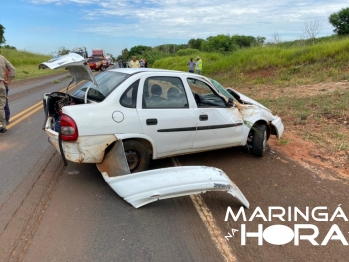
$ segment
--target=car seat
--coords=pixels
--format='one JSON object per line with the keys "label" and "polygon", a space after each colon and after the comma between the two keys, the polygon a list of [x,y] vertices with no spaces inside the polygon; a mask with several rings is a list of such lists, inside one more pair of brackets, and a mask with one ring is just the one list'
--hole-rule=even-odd
{"label": "car seat", "polygon": [[152,100],[166,100],[165,98],[161,97],[162,92],[162,88],[157,84],[153,84],[155,85],[152,85],[151,90],[152,96],[149,98]]}
{"label": "car seat", "polygon": [[167,94],[167,98],[170,100],[174,100],[178,98],[180,94],[180,93],[179,89],[175,87],[171,87],[168,91]]}

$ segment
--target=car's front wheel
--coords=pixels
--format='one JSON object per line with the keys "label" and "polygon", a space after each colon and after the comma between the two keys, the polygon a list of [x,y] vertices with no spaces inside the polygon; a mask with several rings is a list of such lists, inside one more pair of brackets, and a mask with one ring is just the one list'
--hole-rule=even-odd
{"label": "car's front wheel", "polygon": [[134,173],[143,171],[147,170],[149,164],[150,158],[146,147],[140,142],[136,140],[128,140],[123,143],[124,147],[124,149],[127,161],[131,173]]}
{"label": "car's front wheel", "polygon": [[252,128],[253,130],[253,136],[251,145],[252,147],[251,152],[254,156],[258,157],[262,157],[265,155],[267,143],[267,129],[266,125],[260,124],[262,125],[257,125]]}

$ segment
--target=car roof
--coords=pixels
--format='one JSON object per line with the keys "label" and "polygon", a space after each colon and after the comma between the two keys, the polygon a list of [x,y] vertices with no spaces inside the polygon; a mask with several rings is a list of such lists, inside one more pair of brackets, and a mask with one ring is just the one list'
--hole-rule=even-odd
{"label": "car roof", "polygon": [[134,74],[138,73],[159,72],[165,72],[172,73],[189,74],[189,73],[182,71],[172,70],[163,69],[151,68],[117,68],[115,69],[111,69],[107,71],[110,71],[119,72],[131,75]]}

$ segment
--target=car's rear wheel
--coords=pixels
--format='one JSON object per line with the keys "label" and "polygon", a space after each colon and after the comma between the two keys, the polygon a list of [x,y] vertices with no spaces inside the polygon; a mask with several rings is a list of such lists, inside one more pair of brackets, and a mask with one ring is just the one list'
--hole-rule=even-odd
{"label": "car's rear wheel", "polygon": [[252,147],[251,151],[252,155],[256,156],[257,157],[262,157],[265,155],[267,143],[267,129],[266,125],[260,124],[262,125],[257,125],[253,127],[253,136],[251,145]]}
{"label": "car's rear wheel", "polygon": [[149,163],[150,159],[147,149],[142,143],[136,140],[128,140],[123,143],[126,157],[129,167],[131,173],[134,173],[144,171],[148,168]]}

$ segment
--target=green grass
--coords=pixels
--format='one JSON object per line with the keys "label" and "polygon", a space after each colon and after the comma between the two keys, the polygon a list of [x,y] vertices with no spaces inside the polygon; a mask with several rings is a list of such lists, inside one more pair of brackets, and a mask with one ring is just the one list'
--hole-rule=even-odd
{"label": "green grass", "polygon": [[[164,58],[156,61],[152,67],[185,71],[189,70],[186,65],[190,57],[198,55],[203,59],[203,75],[216,79],[224,85],[234,87],[243,92],[248,91],[252,96],[275,113],[281,116],[287,130],[293,131],[304,139],[312,141],[318,146],[332,152],[344,152],[349,150],[348,131],[348,125],[344,123],[345,119],[349,119],[349,90],[333,92],[325,95],[315,94],[303,98],[296,92],[303,92],[299,86],[306,88],[306,85],[328,82],[329,83],[345,81],[349,81],[349,38],[336,38],[330,37],[322,39],[315,44],[309,44],[305,45],[300,42],[289,44],[272,45],[241,49],[230,54],[196,52],[194,53],[182,51],[175,56]],[[279,96],[272,95],[274,98],[258,99],[258,92],[253,92],[254,88],[263,90],[264,86],[273,93],[273,88],[278,88]],[[280,141],[280,145],[286,145],[291,142],[287,137]],[[290,90],[287,94],[282,91],[286,87]],[[295,91],[291,90],[295,86]]]}
{"label": "green grass", "polygon": [[46,69],[44,70],[39,70],[38,67],[40,63],[47,61],[52,58],[52,56],[32,53],[25,51],[20,51],[12,49],[8,49],[0,48],[0,54],[4,56],[8,60],[11,62],[16,69],[16,78],[12,81],[14,81],[36,77],[63,72],[65,72],[65,69],[55,70]]}
{"label": "green grass", "polygon": [[329,149],[333,151],[344,151],[349,150],[348,128],[344,121],[349,119],[349,91],[337,91],[330,94],[311,96],[303,98],[299,98],[296,93],[292,96],[282,96],[276,99],[260,99],[259,102],[271,109],[274,113],[287,118],[283,121],[287,129],[294,129],[307,140],[310,140],[321,146]]}
{"label": "green grass", "polygon": [[241,49],[228,55],[224,55],[220,53],[209,53],[197,52],[193,54],[188,51],[182,50],[175,56],[165,58],[155,61],[152,67],[159,68],[187,71],[186,64],[191,56],[199,55],[202,59],[203,63],[203,74],[216,79],[224,84],[234,85],[236,87],[243,85],[267,85],[288,86],[315,83],[326,81],[332,81],[349,80],[349,38],[330,38],[329,40],[320,42],[313,45],[294,45],[287,47],[280,45],[272,45]]}

